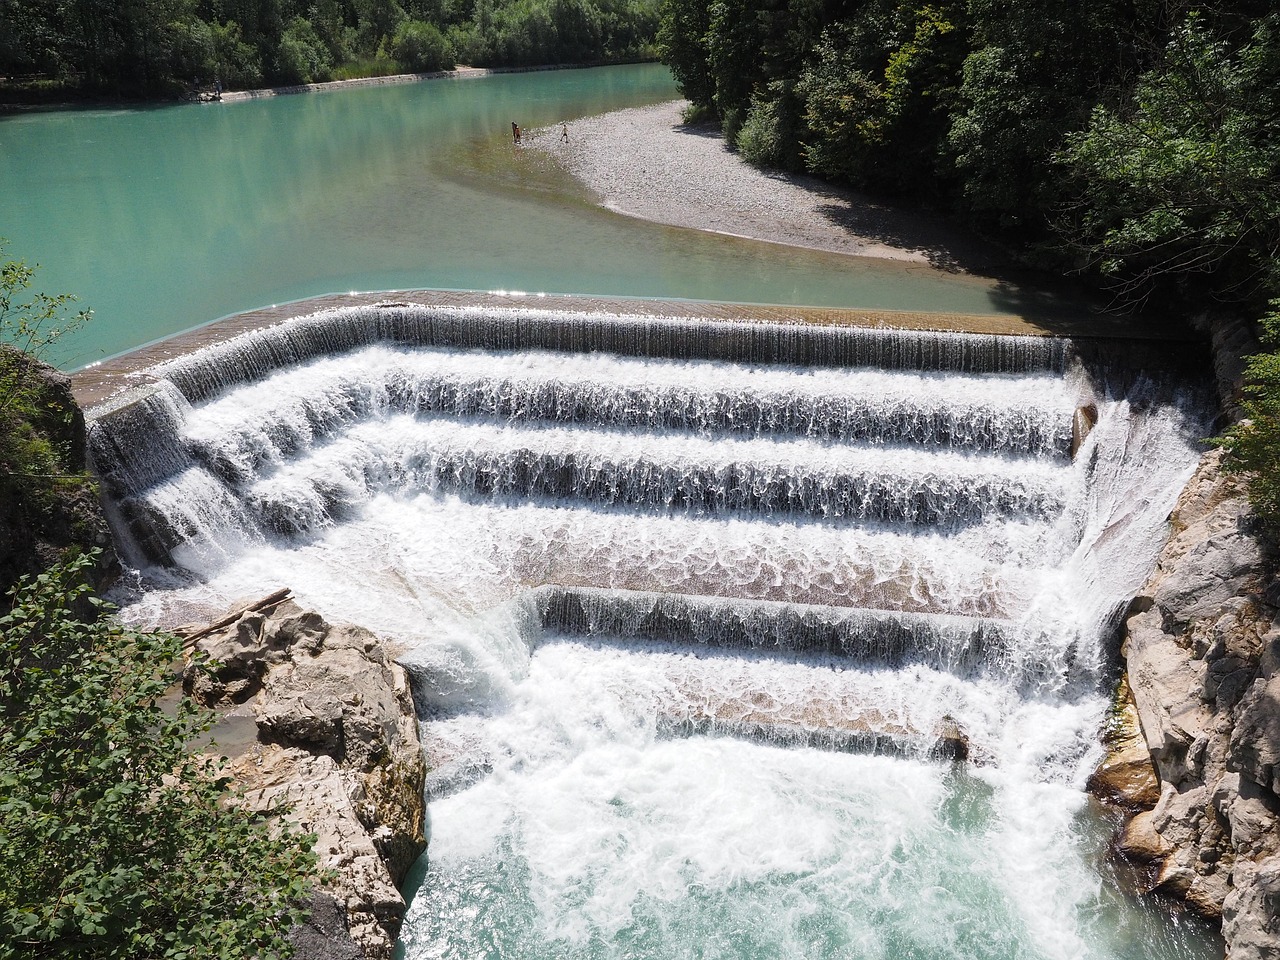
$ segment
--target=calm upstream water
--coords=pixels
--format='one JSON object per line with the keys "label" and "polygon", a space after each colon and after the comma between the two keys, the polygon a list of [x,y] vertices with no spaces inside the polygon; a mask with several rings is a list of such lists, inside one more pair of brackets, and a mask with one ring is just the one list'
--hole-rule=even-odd
{"label": "calm upstream water", "polygon": [[[154,390],[91,424],[92,451],[143,587],[124,612],[140,624],[285,586],[331,619],[365,624],[404,649],[428,751],[431,846],[406,887],[413,898],[399,944],[405,960],[1211,960],[1223,949],[1211,931],[1120,894],[1106,866],[1111,825],[1090,806],[1083,783],[1102,755],[1097,736],[1109,705],[1111,627],[1149,569],[1207,427],[1194,400],[1141,379],[1114,387],[1080,369],[1066,340],[662,319],[392,307],[336,311],[251,334],[166,364]],[[1070,454],[1073,411],[1095,402],[1099,421],[1076,457]],[[968,738],[968,761],[943,748],[957,728]]]}
{"label": "calm upstream water", "polygon": [[0,115],[0,236],[10,240],[8,254],[41,264],[40,283],[47,292],[72,292],[97,313],[90,326],[60,346],[56,362],[74,368],[231,313],[331,292],[420,288],[514,290],[990,313],[1006,310],[989,285],[912,267],[835,257],[647,224],[596,209],[534,151],[515,149],[508,130],[512,119],[530,128],[608,110],[669,100],[678,95],[668,71],[656,64],[432,82],[234,103]]}

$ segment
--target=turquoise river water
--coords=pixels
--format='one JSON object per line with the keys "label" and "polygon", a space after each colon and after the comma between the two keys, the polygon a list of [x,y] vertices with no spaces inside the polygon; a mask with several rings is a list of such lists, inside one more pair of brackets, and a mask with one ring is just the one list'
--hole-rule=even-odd
{"label": "turquoise river water", "polygon": [[1004,311],[991,285],[916,267],[840,257],[648,224],[597,209],[538,154],[512,146],[510,120],[531,128],[608,110],[669,100],[678,95],[668,71],[656,64],[442,81],[232,103],[0,115],[0,236],[11,242],[6,254],[40,264],[39,284],[48,292],[72,292],[96,312],[93,323],[63,343],[53,360],[71,369],[235,312],[333,292],[422,288],[514,290],[985,313]]}

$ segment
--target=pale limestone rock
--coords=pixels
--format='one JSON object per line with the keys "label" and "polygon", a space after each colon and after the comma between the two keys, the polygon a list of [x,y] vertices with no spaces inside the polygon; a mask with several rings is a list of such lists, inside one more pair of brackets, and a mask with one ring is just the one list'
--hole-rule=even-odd
{"label": "pale limestone rock", "polygon": [[1253,681],[1241,700],[1238,718],[1231,736],[1232,756],[1242,774],[1275,794],[1280,794],[1280,676],[1274,676],[1269,679],[1259,677]]}
{"label": "pale limestone rock", "polygon": [[376,636],[358,627],[331,626],[316,614],[286,602],[273,604],[269,615],[252,611],[217,628],[194,630],[193,651],[218,661],[212,676],[192,666],[185,675],[189,691],[207,705],[233,710],[224,728],[249,713],[256,724],[256,739],[231,749],[230,771],[252,808],[268,810],[284,800],[292,806],[291,820],[318,837],[316,848],[322,868],[334,871],[336,882],[314,892],[312,923],[294,933],[299,957],[390,959],[406,905],[396,886],[425,847],[424,760],[406,672],[390,658]]}
{"label": "pale limestone rock", "polygon": [[1143,736],[1133,695],[1126,680],[1122,679],[1116,694],[1108,724],[1102,736],[1108,751],[1105,758],[1089,779],[1088,789],[1096,796],[1127,811],[1141,810],[1146,811],[1154,807],[1160,798],[1160,783]]}
{"label": "pale limestone rock", "polygon": [[1140,863],[1160,862],[1173,851],[1172,845],[1166,841],[1154,827],[1154,811],[1149,810],[1139,812],[1125,823],[1116,841],[1118,851],[1130,860]]}
{"label": "pale limestone rock", "polygon": [[1158,864],[1155,890],[1181,898],[1203,916],[1220,917],[1232,960],[1258,960],[1280,956],[1280,858],[1280,630],[1276,624],[1278,588],[1272,564],[1251,532],[1248,508],[1238,481],[1220,472],[1221,452],[1206,455],[1171,517],[1172,535],[1128,622],[1123,651],[1144,740],[1163,786],[1159,801],[1152,813],[1135,817],[1119,838],[1116,848],[1132,858]]}
{"label": "pale limestone rock", "polygon": [[1234,887],[1225,899],[1223,907],[1223,933],[1228,945],[1227,960],[1277,960],[1280,956],[1280,858],[1272,857],[1257,863],[1245,861],[1238,864],[1233,874]]}

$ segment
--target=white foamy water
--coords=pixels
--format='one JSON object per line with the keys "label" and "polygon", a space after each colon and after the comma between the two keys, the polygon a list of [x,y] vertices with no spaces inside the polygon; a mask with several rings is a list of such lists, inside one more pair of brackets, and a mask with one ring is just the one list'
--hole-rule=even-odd
{"label": "white foamy water", "polygon": [[[95,434],[95,455],[137,536],[137,555],[158,558],[124,613],[135,622],[172,622],[282,585],[332,619],[361,623],[402,645],[426,719],[432,842],[402,939],[406,958],[1200,958],[1221,950],[1211,938],[1115,893],[1102,868],[1106,829],[1089,811],[1082,784],[1099,757],[1114,616],[1147,574],[1204,426],[1176,401],[1139,385],[1130,396],[1109,396],[1083,375],[1036,371],[1036,352],[1001,346],[993,366],[1021,356],[1028,372],[998,373],[822,368],[547,351],[366,346],[330,354],[296,337],[289,350],[263,347],[178,366],[189,401],[167,387]],[[1099,422],[1073,461],[1069,455],[1071,414],[1095,401]],[[881,352],[892,360],[962,354],[893,336]],[[335,320],[334,343],[365,341]],[[623,324],[610,337],[653,336]],[[281,367],[281,354],[320,357]],[[969,761],[947,760],[963,741]]]}

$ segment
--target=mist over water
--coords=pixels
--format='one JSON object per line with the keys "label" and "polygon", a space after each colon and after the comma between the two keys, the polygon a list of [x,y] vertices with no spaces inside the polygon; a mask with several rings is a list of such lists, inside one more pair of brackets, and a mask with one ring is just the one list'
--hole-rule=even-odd
{"label": "mist over water", "polygon": [[[424,307],[340,312],[172,363],[159,386],[91,426],[93,453],[143,578],[124,613],[136,622],[172,622],[287,584],[305,606],[376,630],[405,649],[429,755],[430,841],[400,945],[405,958],[1207,958],[1222,953],[1212,934],[1117,893],[1104,864],[1108,829],[1084,795],[1109,700],[1114,619],[1147,574],[1206,427],[1193,400],[1143,377],[1122,392],[1074,362],[1064,341],[950,340],[941,334],[756,327],[736,342],[688,321],[604,319],[589,337],[565,318],[503,313],[436,316]],[[1098,423],[1072,457],[1072,414],[1094,403]]]}

